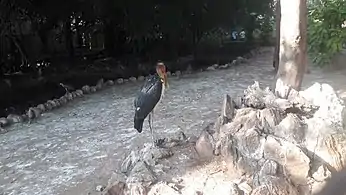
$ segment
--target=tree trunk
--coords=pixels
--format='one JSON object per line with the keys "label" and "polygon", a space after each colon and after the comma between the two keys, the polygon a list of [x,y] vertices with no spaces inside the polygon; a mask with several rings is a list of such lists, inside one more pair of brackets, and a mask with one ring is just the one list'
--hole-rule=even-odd
{"label": "tree trunk", "polygon": [[281,11],[280,0],[277,0],[276,7],[276,40],[274,53],[273,60],[273,67],[274,67],[276,72],[278,71],[280,55],[280,27],[281,15]]}
{"label": "tree trunk", "polygon": [[280,0],[281,10],[280,35],[280,52],[279,67],[277,77],[276,87],[275,91],[278,96],[282,98],[286,98],[289,96],[291,89],[300,90],[303,78],[306,68],[306,57],[307,53],[306,48],[306,38],[307,34],[306,29],[306,24],[307,18],[306,13],[306,0]]}
{"label": "tree trunk", "polygon": [[67,19],[66,20],[64,25],[65,29],[65,45],[68,52],[69,57],[72,58],[74,55],[74,50],[72,34],[71,27],[71,23],[69,18]]}

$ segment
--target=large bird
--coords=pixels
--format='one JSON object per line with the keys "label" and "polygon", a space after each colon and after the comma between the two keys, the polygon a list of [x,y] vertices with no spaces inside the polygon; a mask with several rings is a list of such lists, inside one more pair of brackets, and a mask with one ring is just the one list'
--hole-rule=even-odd
{"label": "large bird", "polygon": [[156,66],[156,74],[149,76],[146,80],[144,84],[141,88],[134,102],[135,110],[134,123],[134,127],[140,134],[142,131],[144,121],[148,115],[148,120],[150,131],[151,129],[151,134],[154,145],[158,144],[153,131],[153,115],[155,108],[162,98],[164,94],[165,90],[168,86],[167,76],[166,71],[166,67],[162,62],[158,62]]}

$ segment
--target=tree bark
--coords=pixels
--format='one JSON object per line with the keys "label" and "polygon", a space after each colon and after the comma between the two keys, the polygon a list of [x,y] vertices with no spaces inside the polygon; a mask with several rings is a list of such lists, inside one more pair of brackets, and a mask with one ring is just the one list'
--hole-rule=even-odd
{"label": "tree bark", "polygon": [[307,54],[306,47],[306,38],[307,34],[306,29],[306,24],[307,18],[306,13],[306,0],[280,0],[281,13],[280,32],[280,48],[279,67],[277,75],[277,79],[275,92],[279,97],[284,98],[288,97],[292,88],[298,91],[300,90],[304,74],[306,70],[306,59]]}
{"label": "tree bark", "polygon": [[278,71],[280,55],[280,27],[281,15],[281,11],[280,0],[277,0],[276,7],[276,11],[275,9],[276,15],[276,38],[274,54],[273,59],[273,67],[275,68],[275,72],[277,72]]}

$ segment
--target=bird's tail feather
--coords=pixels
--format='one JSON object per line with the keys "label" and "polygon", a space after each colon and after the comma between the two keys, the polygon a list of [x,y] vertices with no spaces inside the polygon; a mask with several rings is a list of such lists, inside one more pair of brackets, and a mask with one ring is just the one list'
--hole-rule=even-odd
{"label": "bird's tail feather", "polygon": [[142,131],[144,121],[144,119],[134,118],[134,127],[140,134]]}

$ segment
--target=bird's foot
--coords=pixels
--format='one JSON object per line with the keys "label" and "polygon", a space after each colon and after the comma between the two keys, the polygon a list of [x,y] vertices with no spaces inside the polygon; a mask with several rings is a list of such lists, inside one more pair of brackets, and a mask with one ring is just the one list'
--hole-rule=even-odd
{"label": "bird's foot", "polygon": [[154,141],[154,146],[158,147],[162,147],[165,141],[165,138],[161,138]]}

